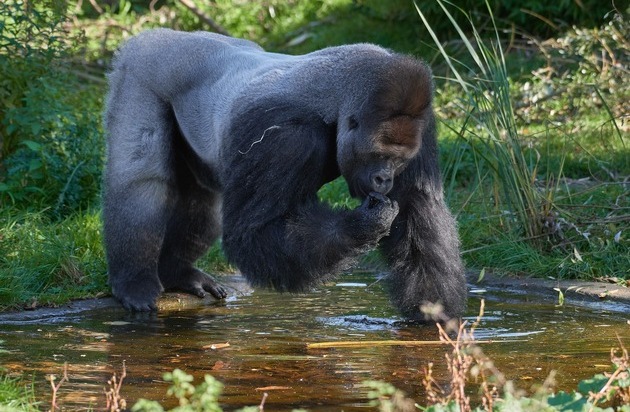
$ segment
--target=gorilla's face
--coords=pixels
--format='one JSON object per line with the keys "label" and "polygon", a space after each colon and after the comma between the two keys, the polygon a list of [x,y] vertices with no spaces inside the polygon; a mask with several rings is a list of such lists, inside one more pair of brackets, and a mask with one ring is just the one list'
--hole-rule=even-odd
{"label": "gorilla's face", "polygon": [[338,123],[338,151],[337,155],[340,171],[348,183],[351,195],[355,197],[365,198],[370,192],[376,192],[385,195],[393,188],[395,178],[418,152],[420,148],[423,123],[421,119],[405,115],[393,116],[381,121],[351,115]]}

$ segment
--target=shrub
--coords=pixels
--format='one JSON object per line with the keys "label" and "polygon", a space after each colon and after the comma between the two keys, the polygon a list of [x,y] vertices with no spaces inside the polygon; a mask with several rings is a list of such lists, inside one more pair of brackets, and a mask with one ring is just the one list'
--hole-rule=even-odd
{"label": "shrub", "polygon": [[63,28],[67,3],[61,0],[34,2],[10,0],[0,4],[0,106],[4,108],[0,115],[0,203],[8,202],[21,206],[40,208],[45,205],[57,216],[87,206],[98,192],[102,148],[100,128],[100,102],[93,86],[84,86],[69,65],[72,48],[69,44],[80,44],[80,37],[68,35]]}

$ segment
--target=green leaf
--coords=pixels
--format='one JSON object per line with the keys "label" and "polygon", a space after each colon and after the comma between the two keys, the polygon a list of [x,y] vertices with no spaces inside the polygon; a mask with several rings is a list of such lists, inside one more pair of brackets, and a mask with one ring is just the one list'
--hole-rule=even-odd
{"label": "green leaf", "polygon": [[425,412],[460,412],[460,409],[458,404],[454,401],[450,401],[449,403],[445,405],[443,404],[439,404],[433,405],[427,408]]}
{"label": "green leaf", "polygon": [[578,384],[578,390],[582,395],[588,396],[589,392],[595,393],[600,391],[608,381],[608,378],[602,374],[596,374],[591,378],[583,380]]}
{"label": "green leaf", "polygon": [[541,401],[540,400],[526,397],[521,397],[517,398],[506,393],[503,399],[497,399],[493,409],[497,412],[529,411],[546,412],[554,412],[558,410],[554,407],[548,406]]}
{"label": "green leaf", "polygon": [[550,396],[547,401],[549,405],[555,407],[559,410],[566,412],[586,412],[588,409],[586,399],[579,393],[575,393],[569,394],[565,392],[561,391],[554,395]]}
{"label": "green leaf", "polygon": [[477,283],[481,282],[484,279],[485,275],[485,268],[482,268],[479,274],[477,281]]}
{"label": "green leaf", "polygon": [[37,123],[32,123],[31,125],[31,129],[32,135],[36,136],[39,135],[42,129],[42,128],[41,124]]}
{"label": "green leaf", "polygon": [[40,169],[42,166],[42,161],[39,159],[32,159],[29,163],[29,172]]}
{"label": "green leaf", "polygon": [[626,377],[628,378],[621,378],[617,380],[617,385],[622,388],[625,388],[630,387],[630,377]]}
{"label": "green leaf", "polygon": [[564,299],[564,294],[561,290],[560,288],[554,288],[554,290],[558,292],[558,304],[559,306],[563,306],[565,298]]}
{"label": "green leaf", "polygon": [[157,401],[153,401],[145,399],[139,399],[134,405],[131,410],[133,412],[163,412],[164,410],[162,406]]}
{"label": "green leaf", "polygon": [[21,143],[28,147],[31,150],[36,152],[40,151],[42,145],[40,143],[30,140],[23,140]]}

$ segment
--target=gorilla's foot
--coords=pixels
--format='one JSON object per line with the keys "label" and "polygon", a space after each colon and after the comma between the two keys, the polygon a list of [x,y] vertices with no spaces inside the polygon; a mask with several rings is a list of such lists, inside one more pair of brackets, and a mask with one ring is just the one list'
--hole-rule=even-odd
{"label": "gorilla's foot", "polygon": [[227,290],[209,275],[195,268],[188,268],[186,269],[181,269],[175,274],[171,274],[165,279],[161,279],[166,290],[175,291],[179,291],[195,295],[201,298],[205,297],[207,292],[217,299],[225,299],[227,296]]}
{"label": "gorilla's foot", "polygon": [[163,289],[160,283],[157,279],[133,279],[122,282],[112,282],[112,293],[121,303],[127,310],[143,312],[148,311],[156,311],[157,307],[156,302]]}

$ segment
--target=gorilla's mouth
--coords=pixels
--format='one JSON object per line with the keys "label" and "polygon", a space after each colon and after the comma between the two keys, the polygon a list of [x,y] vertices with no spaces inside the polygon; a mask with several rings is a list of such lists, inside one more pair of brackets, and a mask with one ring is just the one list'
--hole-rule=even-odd
{"label": "gorilla's mouth", "polygon": [[348,183],[348,186],[351,197],[356,198],[361,200],[365,200],[370,194],[375,192],[384,195],[386,195],[388,191],[383,193],[376,189],[370,184],[361,181],[361,179],[356,179]]}
{"label": "gorilla's mouth", "polygon": [[385,196],[391,191],[392,185],[377,185],[370,182],[363,181],[359,178],[348,182],[348,186],[350,194],[353,198],[358,198],[362,200],[368,197],[370,193],[378,193]]}
{"label": "gorilla's mouth", "polygon": [[351,197],[361,199],[359,200],[364,200],[367,196],[369,192],[370,191],[365,191],[360,184],[356,184],[358,183],[354,180],[352,181],[347,181],[349,192]]}

